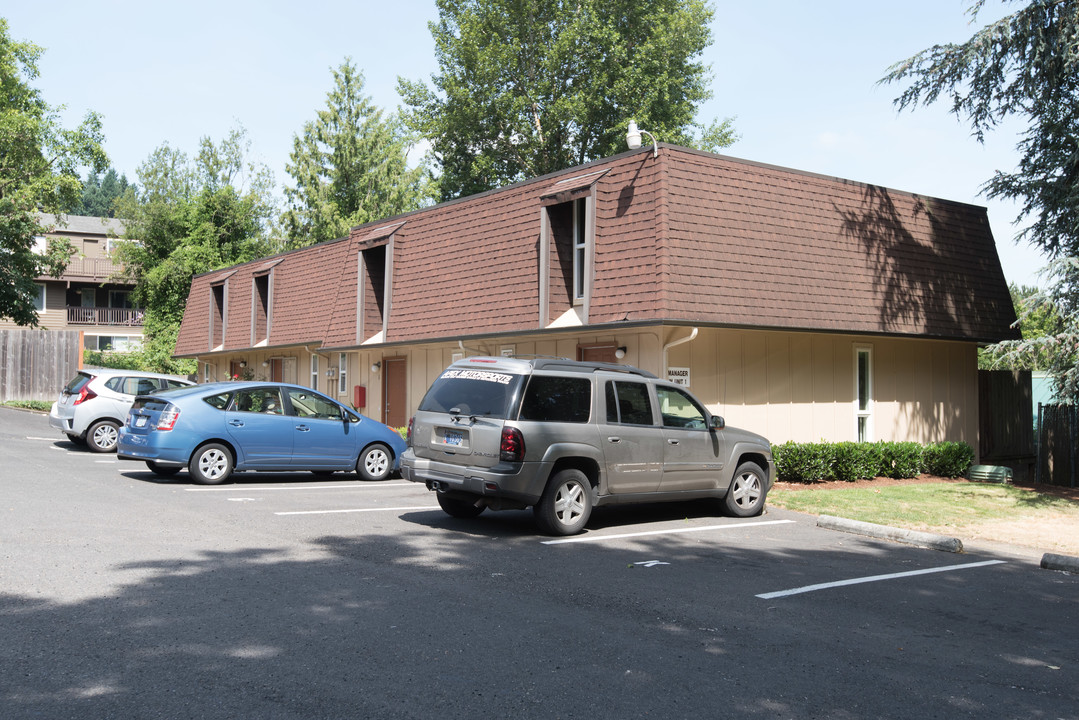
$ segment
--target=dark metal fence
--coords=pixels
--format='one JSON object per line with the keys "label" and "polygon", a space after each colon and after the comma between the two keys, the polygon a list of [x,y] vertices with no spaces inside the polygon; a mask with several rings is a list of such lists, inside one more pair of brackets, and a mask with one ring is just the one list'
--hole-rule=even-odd
{"label": "dark metal fence", "polygon": [[1044,405],[1039,403],[1037,423],[1037,448],[1036,481],[1048,484],[1075,487],[1079,477],[1076,466],[1079,459],[1079,407],[1072,405]]}
{"label": "dark metal fence", "polygon": [[81,356],[81,333],[76,330],[50,330],[4,329],[0,331],[0,401],[17,400],[55,400],[63,387],[78,370]]}

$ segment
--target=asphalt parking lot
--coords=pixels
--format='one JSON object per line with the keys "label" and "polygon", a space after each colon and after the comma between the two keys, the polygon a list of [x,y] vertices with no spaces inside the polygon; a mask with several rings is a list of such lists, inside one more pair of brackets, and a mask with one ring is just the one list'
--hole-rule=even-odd
{"label": "asphalt parking lot", "polygon": [[773,510],[758,518],[730,519],[703,503],[597,510],[585,534],[565,540],[539,536],[528,512],[486,513],[473,521],[448,518],[422,486],[397,480],[366,484],[344,474],[328,480],[308,474],[243,474],[227,487],[194,486],[185,475],[157,479],[141,465],[87,452],[54,435],[43,416],[0,408],[0,631],[0,717],[229,718],[545,718],[730,717],[805,718],[1079,718],[1079,576],[1039,569],[1036,561],[985,548],[963,554],[942,553],[818,528],[814,517]]}

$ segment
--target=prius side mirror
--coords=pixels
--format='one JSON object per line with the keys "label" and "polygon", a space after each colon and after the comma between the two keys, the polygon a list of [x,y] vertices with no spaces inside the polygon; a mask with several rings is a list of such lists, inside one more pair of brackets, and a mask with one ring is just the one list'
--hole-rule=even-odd
{"label": "prius side mirror", "polygon": [[725,421],[723,417],[719,416],[711,416],[710,425],[711,429],[723,429],[725,426]]}

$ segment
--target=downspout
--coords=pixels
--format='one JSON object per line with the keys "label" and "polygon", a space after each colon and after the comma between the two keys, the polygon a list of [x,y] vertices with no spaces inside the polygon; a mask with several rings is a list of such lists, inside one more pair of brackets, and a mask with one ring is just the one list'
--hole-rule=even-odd
{"label": "downspout", "polygon": [[699,331],[698,327],[694,327],[688,336],[670,342],[663,346],[663,360],[662,373],[664,377],[667,375],[668,367],[668,352],[670,348],[686,343],[690,342],[697,337]]}

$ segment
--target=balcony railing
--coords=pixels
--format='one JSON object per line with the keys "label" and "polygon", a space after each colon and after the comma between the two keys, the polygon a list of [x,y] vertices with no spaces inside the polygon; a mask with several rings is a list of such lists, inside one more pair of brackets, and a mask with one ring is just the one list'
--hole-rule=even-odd
{"label": "balcony railing", "polygon": [[73,258],[69,261],[62,277],[81,277],[97,279],[106,279],[120,270],[120,266],[114,263],[109,258]]}
{"label": "balcony railing", "polygon": [[142,326],[144,311],[140,309],[67,306],[67,321],[69,325],[131,326]]}

